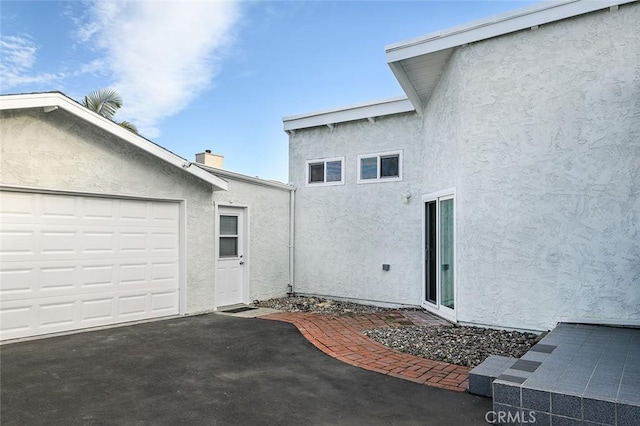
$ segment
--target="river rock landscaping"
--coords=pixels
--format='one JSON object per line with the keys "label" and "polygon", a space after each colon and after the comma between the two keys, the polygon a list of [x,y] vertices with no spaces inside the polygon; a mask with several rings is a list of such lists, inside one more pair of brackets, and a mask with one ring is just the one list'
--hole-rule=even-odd
{"label": "river rock landscaping", "polygon": [[[398,351],[421,357],[474,368],[490,355],[500,355],[520,358],[542,337],[536,334],[469,326],[425,326],[407,325],[363,330],[364,334],[373,340]],[[253,302],[255,306],[266,307],[289,312],[305,312],[329,315],[348,315],[378,313],[388,311],[416,311],[418,308],[402,309],[393,309],[355,303],[331,300],[317,297],[305,297],[297,296]]]}

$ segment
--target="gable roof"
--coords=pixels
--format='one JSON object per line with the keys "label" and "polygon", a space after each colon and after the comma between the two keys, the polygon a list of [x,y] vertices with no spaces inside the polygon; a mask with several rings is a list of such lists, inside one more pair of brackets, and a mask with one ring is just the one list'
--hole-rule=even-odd
{"label": "gable roof", "polygon": [[547,1],[514,11],[484,19],[387,46],[386,51],[388,64],[416,110],[421,114],[424,106],[430,97],[444,71],[446,64],[456,47],[526,29],[535,29],[541,25],[608,8],[616,9],[620,5],[637,1],[638,0],[563,0],[561,1]]}
{"label": "gable roof", "polygon": [[59,92],[48,92],[44,93],[0,95],[0,110],[14,110],[36,108],[42,108],[46,112],[52,112],[59,108],[64,110],[89,123],[148,153],[169,164],[182,169],[186,172],[212,185],[215,190],[228,190],[227,182],[197,167],[193,166],[191,162],[179,156],[143,137],[132,132],[88,109],[74,100]]}

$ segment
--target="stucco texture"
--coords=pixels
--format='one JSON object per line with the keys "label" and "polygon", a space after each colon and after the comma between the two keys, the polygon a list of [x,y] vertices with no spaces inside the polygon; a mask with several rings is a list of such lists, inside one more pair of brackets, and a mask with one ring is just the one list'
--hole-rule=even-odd
{"label": "stucco texture", "polygon": [[425,148],[421,189],[425,193],[456,186],[457,200],[457,313],[459,321],[531,329],[548,329],[561,319],[629,321],[640,321],[640,32],[634,30],[640,21],[640,4],[624,5],[616,12],[600,12],[465,46],[455,51],[437,88],[425,108],[423,143]]}
{"label": "stucco texture", "polygon": [[290,194],[289,190],[251,183],[220,176],[228,182],[228,192],[214,192],[214,199],[217,204],[247,207],[249,214],[249,254],[245,264],[249,272],[249,301],[266,299],[285,296],[288,290],[289,278],[289,254]]}
{"label": "stucco texture", "polygon": [[[456,315],[459,322],[544,331],[562,320],[626,323],[640,322],[640,32],[635,30],[640,19],[640,3],[622,5],[618,11],[601,11],[456,48],[422,114],[402,114],[380,118],[373,124],[364,120],[337,124],[333,131],[325,126],[298,130],[290,138],[290,180],[297,186],[295,291],[367,300],[419,305],[422,298],[422,195],[455,188],[456,244]],[[404,181],[362,185],[356,184],[357,154],[404,149]],[[345,185],[307,188],[305,180],[306,160],[345,156]],[[413,195],[406,205],[402,195],[408,191]],[[389,272],[381,271],[383,262],[392,265]]]}
{"label": "stucco texture", "polygon": [[[420,166],[421,151],[420,138],[422,126],[420,117],[414,112],[378,118],[373,124],[366,120],[337,124],[332,131],[327,126],[296,131],[290,138],[290,182],[296,186],[295,256],[295,292],[325,295],[371,301],[419,305],[421,294],[421,243]],[[392,150],[403,150],[403,181],[357,184],[357,155],[378,153]],[[306,160],[345,156],[345,184],[336,186],[306,186]],[[403,198],[407,191],[412,196],[407,204]],[[382,271],[382,264],[390,264],[390,271]]]}
{"label": "stucco texture", "polygon": [[212,186],[172,166],[61,109],[48,113],[34,110],[6,111],[1,112],[1,158],[0,183],[7,185],[85,193],[177,200],[185,200],[187,205],[186,229],[188,238],[186,243],[187,261],[186,279],[187,312],[195,312],[213,309],[214,281],[214,230],[212,192]]}

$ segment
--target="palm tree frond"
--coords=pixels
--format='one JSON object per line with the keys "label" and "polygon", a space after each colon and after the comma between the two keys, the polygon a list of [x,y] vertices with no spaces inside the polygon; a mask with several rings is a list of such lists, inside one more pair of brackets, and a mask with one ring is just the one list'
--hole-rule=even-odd
{"label": "palm tree frond", "polygon": [[136,126],[132,123],[125,120],[126,121],[119,122],[118,124],[122,127],[134,133],[138,134],[138,130]]}
{"label": "palm tree frond", "polygon": [[122,108],[122,99],[118,93],[115,90],[106,88],[108,89],[99,89],[90,93],[84,97],[84,106],[91,110],[108,119],[113,120],[113,118],[118,109]]}

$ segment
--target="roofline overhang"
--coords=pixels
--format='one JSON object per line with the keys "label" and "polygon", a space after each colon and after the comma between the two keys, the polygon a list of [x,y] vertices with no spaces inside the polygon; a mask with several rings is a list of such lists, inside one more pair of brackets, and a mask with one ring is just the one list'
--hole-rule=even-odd
{"label": "roofline overhang", "polygon": [[289,133],[301,129],[322,126],[327,126],[332,129],[335,124],[351,121],[366,119],[375,120],[375,118],[388,115],[411,112],[415,112],[415,108],[406,96],[402,96],[379,101],[358,104],[340,108],[299,115],[284,117],[283,119],[284,130]]}
{"label": "roofline overhang", "polygon": [[0,110],[13,110],[42,108],[46,112],[51,112],[58,108],[66,111],[141,149],[171,165],[182,169],[186,172],[212,185],[215,190],[228,190],[227,182],[197,167],[193,167],[191,162],[128,130],[90,110],[63,94],[58,92],[8,95],[0,95]]}
{"label": "roofline overhang", "polygon": [[421,112],[424,100],[421,100],[402,66],[401,61],[437,52],[496,37],[525,29],[536,29],[538,26],[596,11],[609,8],[616,8],[621,5],[639,1],[637,0],[563,0],[561,1],[547,1],[465,24],[386,46],[385,50],[388,64],[417,111]]}
{"label": "roofline overhang", "polygon": [[278,189],[286,191],[295,191],[295,186],[287,184],[281,182],[263,179],[219,168],[205,165],[200,163],[192,163],[196,166],[212,174],[225,178],[244,182]]}

